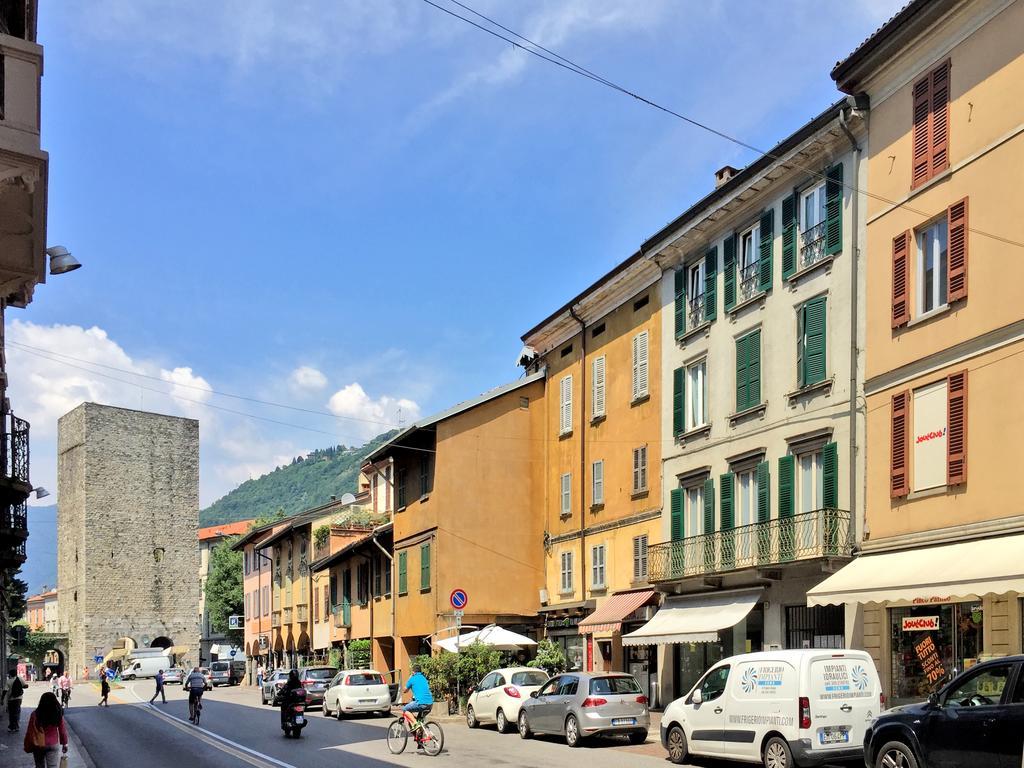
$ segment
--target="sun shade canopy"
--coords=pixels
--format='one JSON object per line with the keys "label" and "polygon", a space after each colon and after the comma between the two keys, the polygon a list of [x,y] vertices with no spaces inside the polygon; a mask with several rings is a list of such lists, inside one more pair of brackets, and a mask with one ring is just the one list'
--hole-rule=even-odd
{"label": "sun shade canopy", "polygon": [[715,642],[719,640],[718,632],[736,624],[748,614],[760,598],[762,589],[721,593],[712,593],[683,597],[669,598],[650,621],[639,629],[622,637],[623,645],[628,646],[679,643]]}
{"label": "sun shade canopy", "polygon": [[654,590],[645,590],[614,595],[581,622],[578,626],[580,634],[589,634],[598,632],[615,631],[620,630],[622,621],[632,613],[652,600],[655,594]]}
{"label": "sun shade canopy", "polygon": [[450,637],[435,643],[438,647],[450,652],[457,652],[462,648],[470,646],[476,641],[493,647],[498,650],[517,650],[523,647],[536,645],[536,641],[530,638],[511,631],[498,626],[493,626],[465,634],[458,637]]}

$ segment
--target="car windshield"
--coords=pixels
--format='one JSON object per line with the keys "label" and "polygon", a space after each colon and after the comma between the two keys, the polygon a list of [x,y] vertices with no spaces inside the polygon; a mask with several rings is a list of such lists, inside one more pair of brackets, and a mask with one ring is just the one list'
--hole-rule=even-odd
{"label": "car windshield", "polygon": [[310,669],[306,670],[304,679],[321,680],[328,680],[334,676],[338,671],[334,668],[319,668],[317,669]]}
{"label": "car windshield", "polygon": [[540,671],[525,671],[513,673],[511,677],[511,684],[518,686],[541,686],[548,679],[546,674]]}
{"label": "car windshield", "polygon": [[229,664],[226,662],[213,662],[211,666],[212,671],[216,671],[220,672],[229,670]]}
{"label": "car windshield", "polygon": [[633,677],[607,677],[593,678],[590,682],[590,694],[637,694],[641,693],[639,686]]}
{"label": "car windshield", "polygon": [[373,673],[356,673],[345,676],[345,684],[354,686],[365,685],[379,685],[384,683],[383,677],[379,674]]}

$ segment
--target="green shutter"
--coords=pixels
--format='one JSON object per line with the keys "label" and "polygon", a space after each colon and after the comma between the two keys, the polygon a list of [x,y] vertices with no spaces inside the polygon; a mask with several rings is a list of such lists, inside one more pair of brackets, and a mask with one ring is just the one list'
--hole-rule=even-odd
{"label": "green shutter", "polygon": [[748,402],[746,380],[747,382],[747,354],[746,350],[748,337],[744,337],[736,340],[736,411],[741,412],[745,410]]}
{"label": "green shutter", "polygon": [[827,509],[838,509],[838,460],[837,443],[831,442],[822,447],[822,477],[823,485],[822,506]]}
{"label": "green shutter", "polygon": [[779,457],[778,468],[779,518],[792,517],[794,513],[794,484],[795,458],[791,455]]}
{"label": "green shutter", "polygon": [[731,472],[720,475],[720,507],[721,529],[724,531],[734,528],[734,493],[735,475]]}
{"label": "green shutter", "polygon": [[805,386],[824,381],[826,372],[826,312],[827,306],[826,297],[819,297],[806,303],[801,310],[801,327],[802,336],[799,347],[800,385]]}
{"label": "green shutter", "polygon": [[705,321],[714,321],[716,318],[717,304],[717,296],[716,292],[717,280],[717,246],[712,246],[707,252],[705,258]]}
{"label": "green shutter", "polygon": [[798,193],[794,192],[791,196],[786,197],[782,203],[782,277],[785,281],[796,272],[797,258],[797,251]]}
{"label": "green shutter", "polygon": [[703,533],[708,534],[715,531],[714,481],[709,477],[704,484],[704,505],[703,524],[704,528]]}
{"label": "green shutter", "polygon": [[430,574],[431,564],[430,560],[431,554],[431,547],[429,543],[425,543],[420,547],[421,569],[421,590],[428,590],[431,586],[431,581]]}
{"label": "green shutter", "polygon": [[685,291],[685,273],[683,269],[680,269],[675,272],[675,333],[677,339],[685,333],[685,314],[686,310]]}
{"label": "green shutter", "polygon": [[747,387],[748,407],[753,407],[761,403],[760,377],[761,343],[761,333],[759,329],[748,335],[746,347],[747,355]]}
{"label": "green shutter", "polygon": [[730,234],[725,240],[723,246],[724,295],[724,306],[726,311],[732,310],[736,303],[736,238],[734,234]]}
{"label": "green shutter", "polygon": [[679,367],[673,371],[673,429],[674,435],[678,436],[685,432],[685,367]]}
{"label": "green shutter", "polygon": [[774,208],[769,208],[763,212],[760,221],[760,243],[758,288],[761,292],[770,290],[772,285],[772,260],[774,240]]}
{"label": "green shutter", "polygon": [[770,469],[768,460],[758,464],[756,471],[757,487],[757,518],[758,522],[767,522],[770,518]]}
{"label": "green shutter", "polygon": [[398,594],[407,594],[407,552],[403,551],[398,554]]}
{"label": "green shutter", "polygon": [[671,490],[670,499],[670,540],[677,541],[682,539],[684,535],[683,508],[683,488],[676,488]]}
{"label": "green shutter", "polygon": [[837,163],[828,169],[826,173],[825,231],[825,254],[830,255],[841,253],[843,240],[842,227],[843,187],[843,163]]}

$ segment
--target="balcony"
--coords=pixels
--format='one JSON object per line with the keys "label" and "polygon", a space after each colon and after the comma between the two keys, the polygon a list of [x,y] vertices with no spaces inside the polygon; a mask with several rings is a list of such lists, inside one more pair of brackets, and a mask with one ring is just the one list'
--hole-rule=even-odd
{"label": "balcony", "polygon": [[759,285],[760,259],[757,259],[739,268],[739,280],[737,288],[737,304],[741,304],[761,293]]}
{"label": "balcony", "polygon": [[763,567],[816,559],[836,557],[851,557],[850,512],[833,509],[820,509],[814,511],[664,543],[651,545],[648,550],[650,582],[661,582],[751,568]]}
{"label": "balcony", "polygon": [[281,612],[278,610],[274,610],[271,615],[271,628],[281,628]]}
{"label": "balcony", "polygon": [[29,423],[11,414],[7,414],[2,435],[0,439],[0,473],[6,485],[13,486],[16,491],[23,495],[18,501],[23,501],[31,490],[31,485],[29,477]]}
{"label": "balcony", "polygon": [[332,606],[333,626],[336,628],[351,627],[351,603],[348,599],[344,599],[341,604]]}
{"label": "balcony", "polygon": [[283,620],[285,624],[291,624],[293,621],[293,611],[291,607],[286,607],[283,612]]}
{"label": "balcony", "polygon": [[705,323],[705,294],[701,293],[688,298],[687,303],[687,322],[686,329],[692,329],[697,328]]}
{"label": "balcony", "polygon": [[825,258],[826,254],[825,244],[826,222],[822,221],[800,233],[800,249],[798,270],[806,269]]}

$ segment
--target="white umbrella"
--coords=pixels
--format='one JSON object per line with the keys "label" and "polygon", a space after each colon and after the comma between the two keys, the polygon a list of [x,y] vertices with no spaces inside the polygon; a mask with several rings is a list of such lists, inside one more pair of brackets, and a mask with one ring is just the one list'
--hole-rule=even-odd
{"label": "white umbrella", "polygon": [[499,650],[517,650],[525,646],[537,645],[535,641],[525,636],[505,629],[499,626],[490,626],[483,629],[467,633],[458,637],[450,637],[436,642],[436,646],[450,652],[458,652],[460,648],[471,645],[475,642],[480,642]]}

